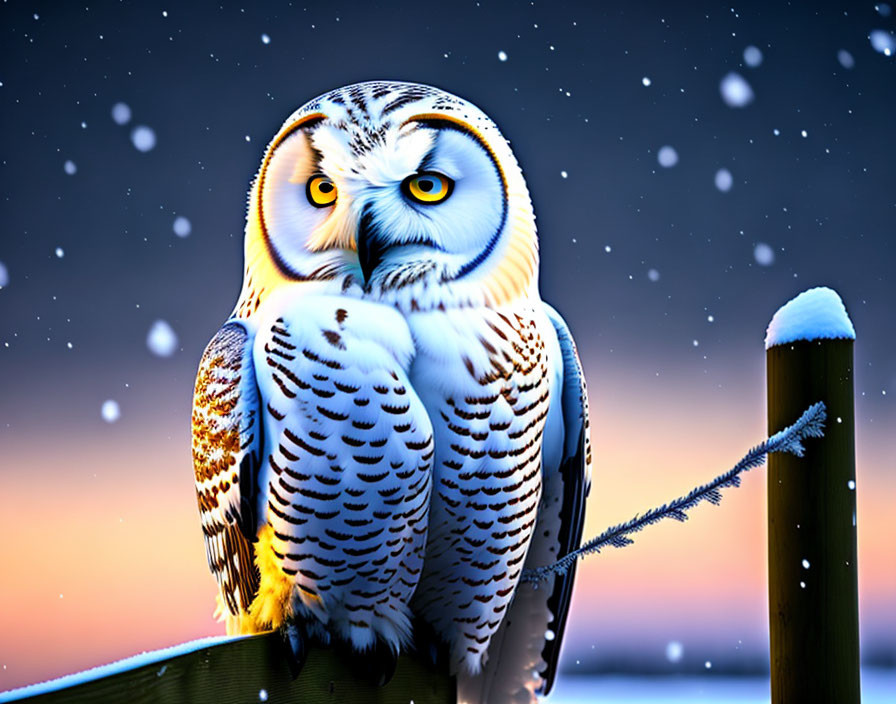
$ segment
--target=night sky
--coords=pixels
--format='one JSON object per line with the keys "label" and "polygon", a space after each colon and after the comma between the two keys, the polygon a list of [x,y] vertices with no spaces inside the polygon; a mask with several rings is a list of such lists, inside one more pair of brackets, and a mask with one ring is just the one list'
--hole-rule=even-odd
{"label": "night sky", "polygon": [[[0,6],[0,493],[3,533],[20,551],[1,555],[0,629],[13,623],[49,631],[65,618],[40,606],[41,580],[53,579],[53,600],[69,578],[51,566],[65,533],[70,563],[90,567],[92,542],[106,519],[138,525],[128,539],[152,544],[153,524],[184,515],[185,543],[196,572],[147,573],[143,585],[199,583],[202,622],[126,642],[106,637],[87,659],[88,663],[210,632],[213,587],[205,567],[191,484],[188,419],[193,376],[204,346],[230,312],[241,286],[246,191],[268,141],[291,111],[320,93],[358,80],[394,79],[434,84],[480,105],[510,139],[533,193],[542,253],[541,294],[563,313],[577,339],[591,386],[597,464],[589,533],[617,517],[612,507],[640,510],[726,468],[764,434],[764,331],[775,309],[805,288],[824,284],[839,290],[858,332],[856,377],[860,488],[868,491],[866,533],[859,532],[864,638],[875,648],[896,651],[878,616],[896,601],[896,569],[882,542],[895,525],[884,507],[896,500],[894,423],[896,387],[896,275],[896,55],[896,11],[870,2],[609,2],[288,3],[4,2]],[[3,643],[0,662],[16,662],[17,674],[0,676],[0,688],[83,664],[63,657],[42,669]],[[755,653],[763,650],[762,554],[755,552],[758,624],[737,624],[707,647],[749,636]],[[727,504],[671,536],[695,535],[681,556],[700,550],[699,535],[742,528],[719,520]],[[113,577],[139,558],[106,546],[102,556],[122,568],[106,570],[102,590],[83,577],[84,594],[118,593]],[[747,105],[727,105],[719,85],[732,71],[750,86]],[[753,503],[743,506],[763,550],[762,477],[754,477]],[[616,630],[663,645],[688,627],[672,620],[661,629]],[[710,457],[696,450],[708,428],[741,430]],[[59,525],[33,538],[49,507],[84,521],[84,527]],[[611,660],[606,641],[574,631],[568,649],[598,645]],[[160,319],[177,337],[147,345],[147,334]],[[624,553],[635,563],[650,554],[647,534]],[[22,593],[34,594],[34,620],[19,619]],[[117,422],[104,422],[100,408],[110,399],[121,409]],[[31,555],[35,561],[17,569],[12,555]]]}

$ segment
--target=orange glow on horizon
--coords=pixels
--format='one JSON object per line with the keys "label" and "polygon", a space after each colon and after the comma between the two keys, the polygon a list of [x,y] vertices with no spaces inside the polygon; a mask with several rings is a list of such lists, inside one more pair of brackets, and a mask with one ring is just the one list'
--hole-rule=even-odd
{"label": "orange glow on horizon", "polygon": [[[183,641],[224,632],[224,626],[213,621],[215,586],[206,566],[190,467],[188,417],[157,418],[150,434],[137,423],[125,433],[59,436],[51,444],[19,435],[4,447],[4,460],[17,467],[16,480],[8,472],[0,475],[0,530],[6,538],[0,546],[0,562],[5,565],[0,590],[0,691]],[[740,489],[726,489],[722,506],[700,505],[685,524],[668,521],[634,536],[635,544],[623,550],[610,549],[581,563],[566,647],[567,654],[642,647],[676,638],[731,643],[741,639],[763,649],[767,631],[765,470],[750,470]],[[589,368],[595,464],[585,537],[681,494],[730,467],[764,435],[764,394],[739,394],[731,389],[694,388],[682,377],[653,382],[640,370],[615,367],[610,379],[599,366]],[[892,445],[881,428],[860,428],[858,469],[860,597],[863,635],[883,634],[896,628],[896,567],[892,558],[892,506],[896,500],[896,479],[885,471],[892,463]]]}

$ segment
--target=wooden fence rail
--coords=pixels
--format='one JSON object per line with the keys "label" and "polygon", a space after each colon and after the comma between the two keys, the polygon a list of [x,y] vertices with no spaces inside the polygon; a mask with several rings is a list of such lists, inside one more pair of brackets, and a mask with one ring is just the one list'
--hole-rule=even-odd
{"label": "wooden fence rail", "polygon": [[295,702],[303,704],[413,704],[456,704],[456,686],[453,678],[410,656],[401,656],[393,678],[385,687],[378,687],[358,678],[347,659],[341,653],[329,648],[312,648],[298,679],[291,678],[281,638],[277,632],[227,641],[166,657],[152,659],[139,666],[128,666],[126,660],[117,672],[115,666],[100,668],[95,678],[72,685],[70,678],[0,694],[0,702],[26,700],[31,704],[84,704],[88,703],[131,704],[219,704],[263,702]]}

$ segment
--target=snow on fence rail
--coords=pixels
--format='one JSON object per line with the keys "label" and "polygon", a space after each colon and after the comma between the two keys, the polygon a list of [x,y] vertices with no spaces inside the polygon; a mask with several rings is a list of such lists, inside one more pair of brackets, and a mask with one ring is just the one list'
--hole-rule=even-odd
{"label": "snow on fence rail", "polygon": [[[772,702],[860,703],[856,572],[854,423],[852,381],[854,328],[838,295],[829,289],[810,289],[780,309],[769,325],[767,337],[769,439],[749,451],[733,468],[679,498],[607,530],[554,564],[525,571],[522,580],[536,584],[553,574],[565,572],[577,559],[607,547],[623,547],[632,543],[631,535],[664,519],[687,520],[687,511],[704,501],[719,504],[722,489],[740,485],[740,474],[769,460],[769,587],[772,677]],[[339,648],[312,648],[297,680],[291,678],[281,636],[274,632],[256,636],[202,640],[148,653],[88,671],[0,694],[0,702],[161,702],[300,701],[304,704],[344,703],[349,704],[453,704],[456,700],[456,680],[411,655],[402,655],[392,681],[382,688],[358,679]],[[779,428],[802,412],[791,427]],[[824,433],[825,418],[834,419]],[[804,448],[804,439],[817,438]]]}

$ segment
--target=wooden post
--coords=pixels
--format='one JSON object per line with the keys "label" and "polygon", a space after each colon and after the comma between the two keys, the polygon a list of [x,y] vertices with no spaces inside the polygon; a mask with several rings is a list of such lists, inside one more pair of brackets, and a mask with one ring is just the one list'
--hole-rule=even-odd
{"label": "wooden post", "polygon": [[43,704],[74,703],[178,704],[184,702],[199,704],[217,704],[225,702],[297,702],[303,704],[422,704],[456,704],[455,679],[408,655],[401,656],[393,679],[384,687],[378,687],[358,678],[343,654],[332,648],[312,648],[298,678],[292,681],[285,657],[284,646],[279,633],[267,633],[201,648],[130,668],[75,685],[65,686],[65,677],[57,688],[53,682],[36,686],[43,691],[0,694],[0,701],[25,701]]}
{"label": "wooden post", "polygon": [[853,372],[853,339],[814,339],[774,344],[767,349],[768,412],[769,435],[783,428],[814,402],[824,401],[828,415],[824,438],[807,443],[804,459],[784,452],[770,455],[768,471],[768,529],[771,704],[851,704],[860,702],[856,536],[856,506]]}

